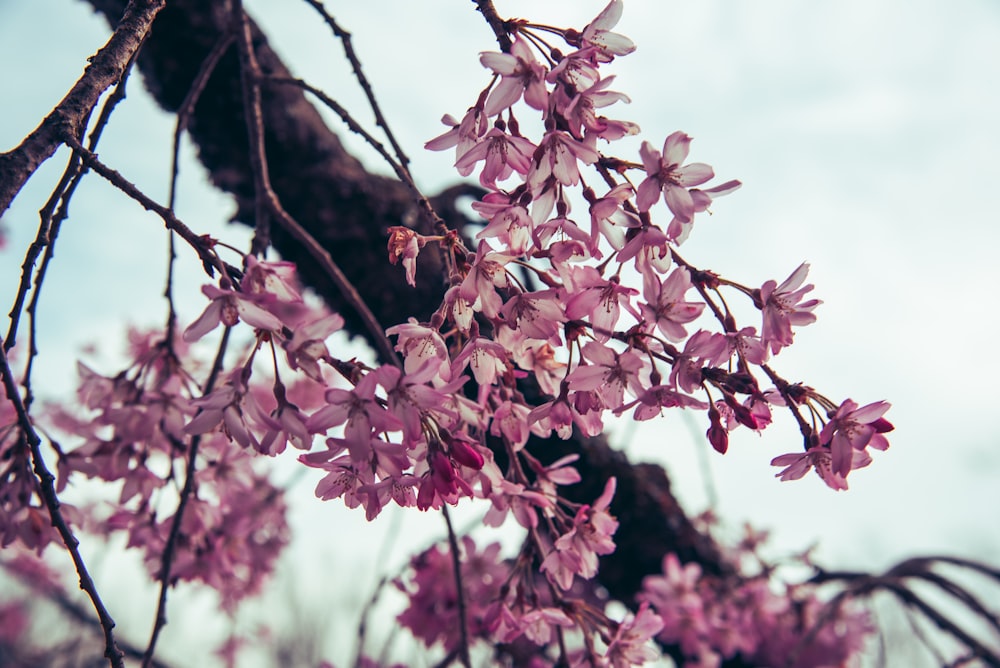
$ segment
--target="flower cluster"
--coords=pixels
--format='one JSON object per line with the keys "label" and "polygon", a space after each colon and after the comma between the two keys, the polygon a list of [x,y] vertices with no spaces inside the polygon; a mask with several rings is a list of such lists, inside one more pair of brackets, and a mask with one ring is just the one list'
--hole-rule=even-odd
{"label": "flower cluster", "polygon": [[815,587],[808,585],[785,586],[784,592],[776,593],[775,585],[767,575],[726,579],[705,575],[695,562],[682,565],[676,555],[671,553],[664,557],[662,575],[646,576],[639,598],[655,610],[664,623],[656,638],[666,644],[679,647],[683,659],[682,666],[718,666],[739,656],[750,665],[788,665],[800,668],[841,665],[861,650],[874,629],[867,612],[847,604],[829,606],[821,600]]}
{"label": "flower cluster", "polygon": [[[59,538],[49,519],[48,512],[43,503],[38,481],[33,472],[29,447],[16,412],[11,402],[7,401],[5,389],[0,387],[3,400],[0,404],[0,549],[17,542],[40,553],[46,545]],[[72,512],[72,507],[63,509]]]}
{"label": "flower cluster", "polygon": [[[179,337],[133,335],[132,365],[110,377],[80,365],[79,411],[52,408],[48,417],[57,431],[74,436],[73,448],[57,449],[60,490],[74,474],[121,484],[120,493],[94,530],[125,532],[154,573],[174,555],[163,581],[200,580],[220,591],[226,609],[257,589],[288,538],[281,493],[254,468],[252,454],[274,457],[292,445],[304,465],[323,472],[314,494],[362,509],[371,521],[389,504],[428,510],[476,497],[490,506],[484,523],[496,527],[512,516],[527,535],[521,553],[512,563],[503,562],[495,545],[480,551],[467,539],[461,559],[466,591],[457,591],[448,554],[435,548],[414,561],[412,579],[399,585],[411,602],[399,620],[424,642],[459,651],[463,626],[471,636],[505,645],[524,643],[556,662],[625,667],[652,659],[651,637],[679,645],[684,656],[707,665],[739,655],[767,662],[793,649],[807,666],[810,654],[844,658],[854,652],[865,621],[847,614],[804,644],[802,634],[822,606],[809,592],[796,600],[772,595],[764,578],[719,584],[667,554],[663,576],[647,578],[642,606],[619,622],[610,619],[585,585],[598,574],[599,558],[615,551],[614,477],[592,503],[571,503],[559,488],[580,481],[573,454],[554,461],[526,445],[531,437],[597,435],[612,416],[647,421],[677,407],[704,414],[707,441],[720,453],[727,452],[733,430],[761,432],[774,420],[773,410],[788,410],[804,437],[803,451],[774,458],[783,480],[797,479],[813,468],[830,487],[844,490],[848,473],[871,462],[869,449],[887,449],[886,402],[836,404],[809,386],[785,381],[769,364],[794,341],[795,330],[817,319],[805,263],[783,280],[748,286],[690,264],[679,252],[701,213],[741,186],[735,179],[718,183],[712,166],[688,161],[693,138],[678,130],[626,157],[611,156],[607,146],[640,132],[636,123],[603,115],[630,98],[616,90],[608,66],[635,49],[630,39],[613,31],[622,13],[622,0],[615,0],[580,30],[509,20],[510,50],[480,54],[490,82],[460,119],[444,116],[447,131],[426,143],[429,150],[454,150],[454,167],[464,178],[475,174],[486,193],[472,207],[483,220],[470,250],[453,229],[431,237],[402,226],[389,229],[388,260],[403,263],[407,283],[416,285],[422,248],[440,246],[447,288],[429,320],[395,323],[384,332],[387,351],[398,355],[377,366],[337,358],[326,343],[345,321],[303,300],[291,264],[243,256],[240,270],[220,261],[218,284],[202,287],[209,304]],[[40,548],[50,539],[23,438],[8,401],[0,409],[0,540]],[[214,365],[193,363],[189,347],[222,325],[225,331]],[[244,334],[237,362],[228,346],[230,331]],[[522,134],[524,114],[539,117],[535,135]],[[567,650],[566,633],[583,636],[583,646]],[[466,620],[459,620],[459,593],[467,598]],[[753,320],[737,322],[740,301]]]}
{"label": "flower cluster", "polygon": [[[170,579],[203,582],[219,592],[224,609],[233,610],[238,602],[258,591],[290,538],[281,491],[253,467],[253,462],[232,448],[227,433],[215,432],[189,436],[189,427],[205,400],[197,395],[190,374],[199,370],[183,342],[169,343],[148,333],[131,332],[132,365],[110,378],[79,364],[80,383],[77,395],[83,412],[68,411],[63,405],[49,406],[48,417],[55,428],[79,441],[73,448],[58,452],[59,490],[65,489],[74,475],[120,485],[117,497],[93,506],[83,520],[83,528],[99,534],[126,533],[129,546],[141,549],[151,574],[158,578],[167,542],[176,520],[176,490],[184,486],[186,476],[192,476],[192,493],[180,522]],[[194,469],[189,470],[192,449],[198,454]]]}
{"label": "flower cluster", "polygon": [[[662,621],[647,603],[621,621],[614,621],[603,614],[603,602],[594,598],[557,600],[534,575],[523,557],[512,561],[500,559],[500,547],[496,542],[479,551],[472,539],[466,535],[462,542],[462,574],[466,628],[472,640],[481,640],[494,647],[502,647],[507,657],[531,658],[532,666],[558,665],[559,644],[565,645],[564,633],[573,628],[583,629],[589,639],[584,647],[571,648],[568,653],[572,665],[590,665],[624,668],[658,658],[659,653],[650,641],[662,628]],[[405,575],[396,580],[396,586],[408,595],[408,606],[396,619],[429,648],[439,643],[448,654],[457,653],[461,642],[458,619],[459,606],[451,555],[447,549],[436,546],[413,558]]]}

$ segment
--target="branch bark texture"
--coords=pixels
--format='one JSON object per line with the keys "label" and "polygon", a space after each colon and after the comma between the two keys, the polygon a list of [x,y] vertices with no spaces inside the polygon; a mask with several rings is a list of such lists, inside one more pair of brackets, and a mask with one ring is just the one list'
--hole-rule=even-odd
{"label": "branch bark texture", "polygon": [[91,58],[84,74],[62,100],[32,133],[17,147],[0,155],[0,216],[4,213],[28,179],[44,161],[53,155],[66,136],[81,137],[91,113],[103,93],[120,79],[126,67],[149,33],[154,19],[165,4],[165,0],[135,0],[127,5],[123,2],[108,16],[113,25],[119,26],[106,45]]}

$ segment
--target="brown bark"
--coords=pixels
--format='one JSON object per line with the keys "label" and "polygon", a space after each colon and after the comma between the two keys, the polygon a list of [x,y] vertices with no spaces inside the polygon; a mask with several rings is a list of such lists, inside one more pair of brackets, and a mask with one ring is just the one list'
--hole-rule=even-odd
{"label": "brown bark", "polygon": [[[288,86],[264,86],[263,111],[267,156],[273,187],[286,209],[328,250],[383,325],[397,324],[412,316],[424,321],[439,304],[444,289],[432,255],[422,252],[418,286],[414,290],[404,284],[401,268],[387,264],[386,228],[419,218],[412,194],[398,181],[369,173],[352,157],[299,89]],[[618,490],[612,509],[621,523],[616,536],[619,549],[602,563],[599,580],[612,596],[631,601],[645,575],[659,571],[663,554],[675,551],[683,561],[697,561],[707,573],[729,571],[711,538],[697,531],[673,495],[664,469],[650,464],[632,465],[603,438],[579,438],[567,442],[539,441],[528,446],[545,463],[569,452],[579,452],[582,482],[565,491],[575,500],[586,502],[596,499],[609,475],[618,477]],[[238,221],[253,223],[254,179],[250,171],[236,51],[231,48],[209,81],[191,121],[189,130],[215,185],[236,197]],[[153,32],[140,54],[139,65],[147,88],[165,109],[176,112],[203,60],[225,29],[229,15],[219,2],[200,0],[172,0],[156,20]],[[366,332],[328,278],[288,235],[273,225],[273,242],[283,257],[298,264],[302,275],[347,321],[348,331],[367,338]],[[257,57],[264,73],[284,78],[291,75],[255,24],[251,29]],[[125,0],[88,0],[111,21],[121,15]],[[447,219],[459,215],[447,206],[453,196],[437,199],[438,213]],[[480,19],[470,10],[470,26]]]}
{"label": "brown bark", "polygon": [[24,139],[20,145],[0,156],[0,216],[4,213],[27,180],[39,166],[57,150],[66,135],[79,138],[93,109],[103,92],[117,82],[150,29],[150,25],[166,0],[142,0],[131,4],[125,13],[125,3],[121,3],[113,20],[120,21],[127,28],[114,33],[107,43],[91,60],[84,75],[33,132]]}

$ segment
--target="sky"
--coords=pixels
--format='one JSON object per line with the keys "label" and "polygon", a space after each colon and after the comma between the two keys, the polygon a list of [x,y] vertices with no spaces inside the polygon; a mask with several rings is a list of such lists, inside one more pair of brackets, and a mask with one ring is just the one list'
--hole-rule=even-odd
{"label": "sky", "polygon": [[[775,481],[769,459],[800,447],[791,425],[735,438],[727,456],[710,453],[698,439],[706,427],[674,415],[638,426],[614,425],[613,437],[634,459],[663,463],[691,512],[714,507],[734,531],[743,520],[772,529],[777,550],[795,550],[819,542],[818,554],[832,566],[878,569],[915,554],[953,553],[1000,563],[1000,446],[993,393],[1000,370],[996,351],[1000,187],[1000,6],[989,0],[845,0],[838,3],[628,0],[618,31],[631,37],[639,49],[615,63],[615,86],[633,99],[608,115],[637,122],[654,146],[676,129],[693,136],[691,159],[712,164],[720,181],[738,177],[745,185],[700,218],[681,252],[690,262],[751,285],[785,278],[800,262],[809,261],[820,320],[796,334],[796,344],[775,359],[775,368],[837,400],[891,401],[892,447],[865,470],[851,473],[849,491],[835,494],[812,476],[791,484]],[[410,155],[419,185],[430,193],[457,181],[450,155],[424,152],[421,144],[442,131],[442,114],[461,115],[488,80],[477,53],[497,47],[471,2],[429,0],[419,3],[326,3],[353,39],[389,121]],[[43,302],[40,378],[50,379],[57,395],[83,345],[100,340],[115,349],[109,323],[155,324],[162,321],[163,225],[93,177],[76,198]],[[68,0],[0,1],[0,151],[14,146],[70,87],[109,32],[84,3]],[[340,49],[304,3],[257,0],[246,3],[296,74],[330,91],[348,108],[360,108],[360,93],[343,84],[346,68]],[[102,143],[100,157],[164,202],[172,125],[135,82]],[[0,303],[10,303],[24,249],[33,235],[39,209],[67,157],[63,150],[35,176],[4,219],[10,242],[0,256]],[[206,185],[189,145],[185,150],[179,214],[193,229],[245,240],[245,232],[225,226],[232,204]],[[580,28],[603,8],[603,1],[497,1],[500,14]],[[359,535],[378,550],[387,531],[335,512],[326,504],[302,516],[328,518],[336,535]],[[185,285],[192,296],[180,313],[189,322],[202,309],[197,268],[189,262]],[[354,562],[320,541],[309,558]],[[373,169],[385,169],[349,135],[346,140]],[[296,487],[303,497],[312,494],[307,482]],[[636,143],[615,150],[635,155]]]}

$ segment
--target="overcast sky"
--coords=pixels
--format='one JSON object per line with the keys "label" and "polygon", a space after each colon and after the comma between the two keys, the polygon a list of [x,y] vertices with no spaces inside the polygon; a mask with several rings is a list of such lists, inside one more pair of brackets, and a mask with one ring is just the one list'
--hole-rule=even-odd
{"label": "overcast sky", "polygon": [[[830,564],[877,568],[914,553],[957,553],[995,560],[1000,553],[1000,456],[995,389],[1000,373],[996,350],[1000,235],[1000,5],[990,0],[843,0],[839,2],[627,0],[619,30],[637,42],[638,51],[616,63],[616,86],[634,101],[608,115],[637,121],[654,145],[676,129],[694,136],[691,159],[711,163],[720,179],[740,178],[745,186],[698,220],[681,253],[691,262],[747,284],[783,279],[803,260],[811,263],[819,316],[774,363],[788,377],[812,385],[835,400],[891,401],[892,447],[868,469],[850,475],[851,491],[835,494],[813,476],[795,483],[778,483],[767,463],[774,456],[801,447],[791,427],[736,439],[726,457],[709,456],[722,517],[773,528],[781,547],[803,547],[817,540]],[[326,3],[349,31],[390,120],[411,157],[421,186],[431,193],[457,180],[449,155],[423,153],[421,143],[442,131],[441,114],[461,115],[488,80],[477,52],[496,48],[490,33],[468,0]],[[67,378],[81,344],[107,337],[109,322],[159,323],[162,319],[162,225],[93,177],[77,197],[43,301],[40,374],[49,379]],[[70,0],[0,1],[0,151],[14,146],[70,87],[109,32],[84,3]],[[345,81],[341,51],[303,3],[259,0],[248,4],[296,73],[325,88],[349,107],[361,98]],[[155,109],[136,81],[101,145],[101,157],[164,202],[172,121]],[[663,462],[692,511],[706,508],[706,489],[689,426],[679,415],[615,432],[635,458]],[[11,241],[0,257],[0,300],[8,305],[41,204],[66,158],[62,151],[32,182],[4,219]],[[232,210],[227,198],[200,183],[201,171],[188,152],[178,212],[197,231],[240,235],[222,225]],[[603,7],[603,0],[499,2],[500,14],[581,27]],[[202,308],[195,265],[189,262],[192,297],[181,314],[191,320]]]}

